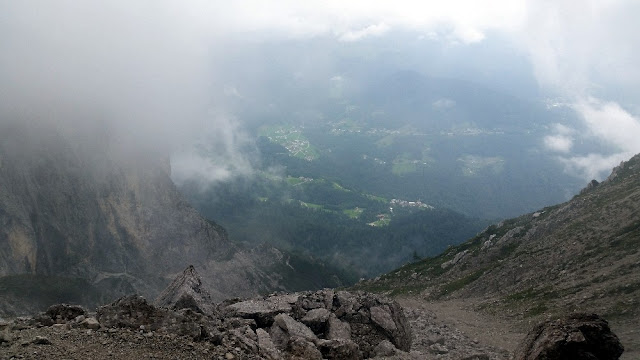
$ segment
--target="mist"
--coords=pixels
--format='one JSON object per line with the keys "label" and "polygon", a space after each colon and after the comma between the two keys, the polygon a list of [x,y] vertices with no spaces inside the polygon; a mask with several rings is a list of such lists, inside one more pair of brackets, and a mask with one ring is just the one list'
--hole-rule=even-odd
{"label": "mist", "polygon": [[[602,178],[612,166],[640,150],[637,140],[640,135],[638,93],[640,74],[636,45],[640,40],[635,19],[640,10],[635,2],[634,1],[584,2],[491,1],[491,6],[468,1],[428,2],[417,5],[410,1],[384,2],[372,1],[278,2],[240,1],[229,3],[197,1],[80,2],[70,1],[35,1],[3,2],[0,7],[0,120],[54,125],[63,132],[97,125],[119,143],[133,144],[131,148],[154,148],[171,154],[175,182],[197,177],[206,183],[252,175],[256,151],[249,128],[257,126],[247,119],[274,118],[291,111],[310,121],[322,121],[312,108],[338,80],[349,92],[370,84],[356,80],[404,70],[477,82],[494,89],[537,100],[552,98],[580,116],[581,124],[566,123],[561,133],[556,126],[540,139],[540,148],[566,165],[566,170],[586,178]],[[609,151],[586,152],[575,146],[580,135],[602,144]]]}
{"label": "mist", "polygon": [[[216,143],[216,148],[226,154],[235,151],[240,129],[219,109],[212,113],[212,91],[215,87],[215,66],[218,49],[215,34],[196,8],[169,1],[116,2],[28,1],[24,2],[3,2],[0,6],[0,84],[0,118],[3,123],[15,122],[50,127],[73,138],[72,134],[87,134],[86,129],[100,129],[101,137],[111,139],[113,146],[126,146],[132,153],[154,149],[168,154],[186,149],[199,141]],[[239,159],[237,155],[227,155],[235,162]],[[212,169],[213,176],[219,176],[219,169]]]}

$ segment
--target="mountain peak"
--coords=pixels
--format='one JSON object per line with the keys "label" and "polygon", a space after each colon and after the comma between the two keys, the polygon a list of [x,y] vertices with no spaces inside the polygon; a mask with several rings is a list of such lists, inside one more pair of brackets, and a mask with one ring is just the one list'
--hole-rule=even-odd
{"label": "mountain peak", "polygon": [[176,309],[189,308],[195,311],[206,314],[211,314],[213,310],[212,306],[213,302],[210,294],[202,285],[202,280],[193,265],[189,265],[182,273],[177,276],[167,288],[166,287],[154,302],[158,306]]}

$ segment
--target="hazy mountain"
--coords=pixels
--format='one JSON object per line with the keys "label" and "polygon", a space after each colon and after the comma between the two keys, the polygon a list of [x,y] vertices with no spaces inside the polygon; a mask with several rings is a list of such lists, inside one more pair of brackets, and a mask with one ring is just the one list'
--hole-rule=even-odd
{"label": "hazy mountain", "polygon": [[243,250],[230,241],[224,229],[199,215],[181,196],[171,180],[168,158],[159,152],[118,143],[116,148],[107,129],[96,128],[91,131],[62,131],[43,125],[31,127],[23,125],[3,125],[0,136],[0,283],[3,312],[21,312],[55,302],[70,301],[90,304],[111,299],[122,294],[137,292],[153,298],[178,273],[191,263],[206,277],[205,284],[217,299],[276,290],[309,288],[340,285],[340,281],[322,266],[266,246]]}

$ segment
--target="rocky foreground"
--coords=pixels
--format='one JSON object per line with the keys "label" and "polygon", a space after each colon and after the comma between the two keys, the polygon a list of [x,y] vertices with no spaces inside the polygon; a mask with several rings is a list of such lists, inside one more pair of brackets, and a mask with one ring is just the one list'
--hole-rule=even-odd
{"label": "rocky foreground", "polygon": [[200,279],[191,266],[166,289],[153,305],[138,295],[126,296],[91,313],[79,306],[62,304],[51,306],[47,311],[32,317],[18,318],[8,322],[0,320],[0,359],[297,359],[462,359],[466,360],[515,359],[618,359],[623,350],[616,336],[609,330],[607,322],[594,315],[574,315],[564,320],[558,320],[542,324],[533,329],[515,354],[502,348],[485,345],[455,329],[437,322],[433,314],[418,308],[404,310],[396,301],[372,293],[326,290],[286,294],[277,294],[245,300],[236,299],[214,304],[201,286]]}

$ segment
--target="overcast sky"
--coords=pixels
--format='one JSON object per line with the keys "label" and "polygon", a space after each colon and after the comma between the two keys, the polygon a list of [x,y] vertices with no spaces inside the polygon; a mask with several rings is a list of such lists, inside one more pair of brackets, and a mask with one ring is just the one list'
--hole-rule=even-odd
{"label": "overcast sky", "polygon": [[[541,143],[569,166],[589,177],[600,176],[614,165],[640,151],[639,93],[640,2],[633,0],[567,1],[521,0],[375,1],[371,0],[311,1],[265,1],[253,0],[221,1],[27,1],[0,0],[0,109],[5,117],[28,108],[39,108],[51,118],[52,109],[84,107],[93,109],[112,119],[121,131],[177,146],[197,135],[215,133],[222,148],[227,149],[229,161],[210,167],[217,177],[228,176],[235,171],[248,171],[248,165],[236,151],[244,142],[240,124],[222,108],[211,112],[211,90],[224,84],[216,84],[217,64],[223,62],[230,40],[239,45],[289,39],[303,40],[326,37],[345,43],[381,38],[394,31],[412,31],[421,36],[457,47],[465,47],[491,40],[496,35],[526,56],[539,85],[548,92],[560,96],[581,115],[591,135],[619,148],[616,154],[573,154],[573,130],[557,125]],[[190,168],[205,166],[196,162]]]}

